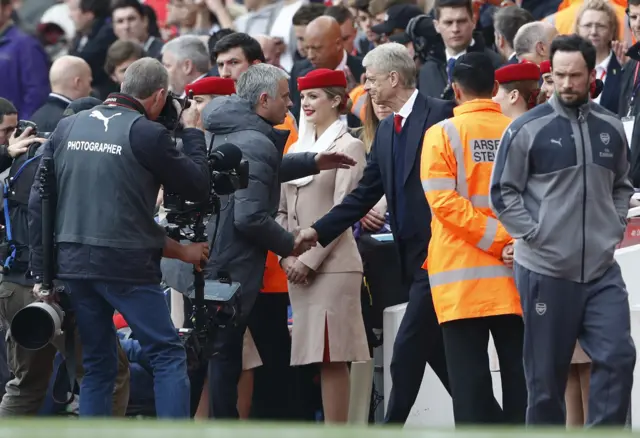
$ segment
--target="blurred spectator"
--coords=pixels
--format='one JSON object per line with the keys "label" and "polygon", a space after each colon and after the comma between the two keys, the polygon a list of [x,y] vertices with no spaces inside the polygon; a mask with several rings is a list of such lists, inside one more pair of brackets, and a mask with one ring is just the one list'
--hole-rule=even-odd
{"label": "blurred spectator", "polygon": [[290,71],[296,58],[297,49],[296,40],[296,36],[294,31],[293,18],[300,8],[307,3],[306,0],[285,0],[285,4],[277,15],[270,30],[270,36],[275,38],[281,52],[280,61],[281,67],[288,72]]}
{"label": "blurred spectator", "polygon": [[[561,35],[572,34],[575,29],[575,23],[578,13],[585,0],[564,0],[558,9],[558,12],[546,17],[544,21],[552,25],[557,29],[557,33]],[[618,31],[614,38],[615,40],[623,41],[629,45],[632,45],[632,37],[630,27],[626,16],[625,7],[628,3],[624,0],[608,0],[609,5],[613,8],[618,20]]]}
{"label": "blurred spectator", "polygon": [[210,70],[206,75],[215,77],[220,76],[216,60],[216,55],[214,49],[217,42],[224,37],[236,32],[232,29],[221,29],[210,36],[208,40],[207,44],[211,65],[212,66]]}
{"label": "blurred spectator", "polygon": [[233,27],[233,22],[229,14],[221,0],[171,0],[168,5],[166,25],[179,27],[181,35],[193,34],[200,35],[209,35],[223,28],[228,28]]}
{"label": "blurred spectator", "polygon": [[575,33],[590,41],[596,49],[596,78],[602,81],[604,85],[602,92],[593,100],[614,113],[617,113],[621,86],[621,65],[612,49],[612,43],[618,33],[618,22],[616,14],[610,3],[606,0],[586,0],[577,14]]}
{"label": "blurred spectator", "polygon": [[[292,69],[290,81],[290,90],[294,116],[299,117],[300,107],[300,96],[297,86],[297,78],[304,76],[312,70],[320,68],[344,71],[348,81],[348,93],[357,86],[364,72],[361,59],[348,54],[345,49],[339,24],[333,17],[323,16],[315,19],[307,26],[305,34],[305,43],[307,50],[307,60],[297,62]],[[353,114],[349,114],[347,118],[350,127],[358,127],[361,123]]]}
{"label": "blurred spectator", "polygon": [[[70,42],[74,40],[76,32],[75,25],[69,14],[69,6],[65,3],[59,3],[46,10],[40,19],[40,23],[37,29],[37,34],[49,57],[50,61],[54,61],[59,57],[68,54],[70,47]],[[64,36],[57,32],[61,29],[63,30]]]}
{"label": "blurred spectator", "polygon": [[98,97],[104,99],[114,89],[114,85],[103,69],[107,51],[116,38],[109,20],[109,3],[104,0],[67,0],[70,11],[70,16],[75,24],[77,34],[73,43],[70,55],[81,57],[90,65],[93,76],[93,88]]}
{"label": "blurred spectator", "polygon": [[148,25],[148,32],[149,36],[153,36],[162,40],[160,30],[158,23],[158,18],[155,10],[147,4],[143,4],[144,15],[147,21]]}
{"label": "blurred spectator", "polygon": [[306,49],[304,37],[305,36],[306,28],[310,22],[323,15],[326,9],[326,7],[322,4],[313,3],[301,6],[292,18],[293,27],[295,35],[297,51],[294,57],[294,61],[298,61],[306,58]]}
{"label": "blurred spectator", "polygon": [[370,0],[355,0],[354,7],[357,13],[356,16],[357,22],[360,29],[362,31],[363,37],[357,37],[355,44],[356,48],[358,51],[359,55],[363,56],[374,47],[380,37],[371,30],[372,24],[372,17],[369,12],[369,8]]}
{"label": "blurred spectator", "polygon": [[324,15],[335,18],[340,26],[344,49],[350,54],[357,57],[357,52],[354,48],[354,44],[357,33],[354,16],[346,6],[342,5],[338,5],[327,8]]}
{"label": "blurred spectator", "polygon": [[435,4],[434,13],[435,18],[434,22],[436,30],[441,36],[445,47],[444,54],[440,53],[436,56],[432,55],[428,56],[420,71],[419,82],[419,88],[421,92],[430,97],[452,99],[453,95],[451,87],[451,73],[456,60],[466,52],[485,52],[492,61],[495,69],[499,68],[502,63],[502,59],[498,54],[486,47],[482,35],[474,32],[475,25],[471,0],[437,0]]}
{"label": "blurred spectator", "polygon": [[150,35],[149,28],[150,24],[144,8],[138,0],[113,0],[111,3],[113,29],[116,36],[119,40],[134,41],[142,45],[147,55],[157,59],[161,57],[163,43],[160,39]]}
{"label": "blurred spectator", "polygon": [[521,0],[520,7],[529,11],[533,16],[535,20],[540,20],[554,13],[558,10],[558,6],[562,0]]}
{"label": "blurred spectator", "polygon": [[2,80],[0,84],[0,96],[10,101],[17,108],[20,119],[29,119],[32,115],[44,102],[49,92],[47,73],[49,67],[46,54],[40,43],[34,38],[24,33],[10,20],[13,10],[12,0],[0,0],[0,76]]}
{"label": "blurred spectator", "polygon": [[237,31],[249,34],[250,36],[261,34],[269,34],[277,16],[284,4],[282,1],[264,0],[245,0],[244,4],[249,12],[239,17],[234,23],[234,27]]}
{"label": "blurred spectator", "polygon": [[516,6],[507,7],[499,8],[495,14],[493,19],[495,36],[495,45],[498,51],[506,61],[507,64],[515,64],[519,62],[514,49],[514,39],[517,32],[522,26],[535,20],[529,11]]}
{"label": "blurred spectator", "polygon": [[389,7],[385,15],[385,21],[372,27],[371,30],[382,37],[391,42],[396,42],[405,46],[409,51],[412,58],[415,58],[415,52],[411,38],[405,31],[410,21],[415,17],[420,15],[424,15],[423,11],[418,6],[407,4],[400,4]]}
{"label": "blurred spectator", "polygon": [[210,71],[210,65],[209,56],[206,45],[196,36],[192,35],[184,35],[168,42],[163,48],[162,53],[162,62],[169,74],[169,89],[176,94],[184,96],[184,92],[185,86],[205,76]]}
{"label": "blurred spectator", "polygon": [[31,33],[35,31],[40,21],[40,19],[45,12],[47,10],[60,1],[58,0],[22,0],[19,8],[16,8],[20,23],[20,27],[27,32]]}
{"label": "blurred spectator", "polygon": [[44,104],[32,115],[31,120],[36,123],[39,133],[53,132],[59,121],[63,118],[63,114],[68,105],[73,101],[85,97],[89,97],[91,93],[92,74],[90,66],[81,58],[70,56],[63,56],[54,62],[49,72],[49,80],[52,91]]}
{"label": "blurred spectator", "polygon": [[235,80],[252,65],[267,62],[260,46],[255,39],[244,33],[237,32],[229,36],[222,38],[216,45],[213,53],[216,59],[218,69],[221,77]]}
{"label": "blurred spectator", "polygon": [[280,64],[280,54],[278,45],[275,38],[264,35],[256,35],[255,38],[259,43],[265,58],[266,63],[281,68],[283,67]]}
{"label": "blurred spectator", "polygon": [[[0,98],[0,146],[9,146],[9,139],[14,133],[18,123],[18,115],[17,110],[11,102],[4,98]],[[3,154],[8,157],[8,153],[5,148],[0,148],[0,150],[4,149]]]}
{"label": "blurred spectator", "polygon": [[146,56],[144,49],[137,42],[118,40],[109,48],[105,63],[105,71],[109,76],[110,78],[119,88],[124,79],[124,76],[127,69],[132,63]]}
{"label": "blurred spectator", "polygon": [[523,25],[518,31],[514,39],[514,48],[517,56],[520,61],[525,60],[539,65],[543,60],[549,60],[551,43],[557,34],[556,29],[550,24],[543,22],[533,22]]}

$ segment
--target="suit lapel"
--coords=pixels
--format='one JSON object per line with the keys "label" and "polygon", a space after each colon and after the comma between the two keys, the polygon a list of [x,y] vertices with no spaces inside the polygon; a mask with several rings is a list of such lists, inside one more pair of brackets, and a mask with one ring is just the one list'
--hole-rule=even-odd
{"label": "suit lapel", "polygon": [[379,129],[376,135],[380,137],[376,141],[377,145],[376,150],[379,168],[384,180],[385,187],[389,188],[388,192],[392,194],[393,182],[393,127],[392,116],[388,116],[391,119],[381,122],[386,124],[385,129]]}
{"label": "suit lapel", "polygon": [[405,146],[405,156],[403,184],[406,184],[408,177],[413,169],[425,130],[425,126],[429,115],[430,109],[425,98],[418,94],[415,101],[411,114],[408,119],[406,128],[408,129]]}

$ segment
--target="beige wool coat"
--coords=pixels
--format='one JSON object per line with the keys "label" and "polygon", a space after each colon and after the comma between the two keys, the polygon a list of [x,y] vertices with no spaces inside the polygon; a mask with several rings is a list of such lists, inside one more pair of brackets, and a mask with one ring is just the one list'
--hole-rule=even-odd
{"label": "beige wool coat", "polygon": [[[330,244],[325,247],[318,245],[300,256],[299,260],[312,270],[307,285],[288,284],[293,314],[292,345],[291,365],[325,362],[350,362],[370,359],[363,319],[360,298],[363,266],[352,231],[348,229]],[[363,143],[349,134],[345,126],[327,151],[341,151],[351,157],[358,163],[349,169],[338,169],[323,171],[313,177],[311,182],[301,187],[291,184],[282,184],[280,206],[276,221],[290,232],[298,226],[303,229],[310,226],[329,211],[357,186],[366,164],[365,148]]]}

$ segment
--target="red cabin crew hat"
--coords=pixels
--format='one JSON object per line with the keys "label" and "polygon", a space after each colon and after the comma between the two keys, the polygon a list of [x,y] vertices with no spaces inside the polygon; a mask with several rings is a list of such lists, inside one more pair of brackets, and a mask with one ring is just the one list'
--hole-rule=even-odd
{"label": "red cabin crew hat", "polygon": [[543,75],[551,73],[551,66],[550,61],[546,60],[544,61],[542,61],[539,68],[540,68],[540,75]]}
{"label": "red cabin crew hat", "polygon": [[299,91],[303,91],[309,89],[335,87],[347,87],[347,82],[345,74],[343,71],[324,69],[317,69],[310,72],[305,76],[297,79],[298,87]]}
{"label": "red cabin crew hat", "polygon": [[529,80],[534,81],[539,81],[540,77],[540,69],[535,63],[520,63],[518,64],[513,64],[502,67],[495,72],[495,79],[501,84],[517,81],[525,81]]}
{"label": "red cabin crew hat", "polygon": [[185,88],[185,92],[187,95],[192,91],[194,96],[197,95],[221,95],[223,96],[235,94],[235,85],[233,80],[229,78],[211,77],[206,77],[189,84]]}

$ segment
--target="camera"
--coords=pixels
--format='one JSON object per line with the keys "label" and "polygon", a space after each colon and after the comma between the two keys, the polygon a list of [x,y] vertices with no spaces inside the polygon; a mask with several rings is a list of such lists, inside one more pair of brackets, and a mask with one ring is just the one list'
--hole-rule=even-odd
{"label": "camera", "polygon": [[180,118],[182,111],[189,108],[191,104],[188,98],[181,98],[170,91],[167,95],[165,104],[161,112],[156,121],[161,124],[170,131],[174,132],[182,128]]}
{"label": "camera", "polygon": [[34,122],[26,120],[20,120],[18,123],[13,136],[17,137],[21,136],[27,128],[32,128],[30,135],[37,135],[37,126]]}
{"label": "camera", "polygon": [[57,336],[61,334],[65,325],[69,321],[64,319],[69,317],[71,307],[68,295],[64,293],[61,287],[55,290],[60,299],[59,303],[34,302],[19,310],[15,315],[10,324],[10,333],[16,343],[27,350],[38,350],[45,347]]}
{"label": "camera", "polygon": [[410,20],[405,31],[409,35],[414,47],[416,55],[423,64],[429,57],[438,57],[442,58],[444,55],[444,44],[442,38],[436,30],[432,18],[427,15],[419,15]]}
{"label": "camera", "polygon": [[[164,193],[164,205],[167,223],[165,228],[169,237],[177,241],[185,239],[194,242],[207,242],[208,238],[205,232],[206,226],[212,216],[216,216],[215,228],[212,236],[214,241],[217,234],[221,209],[220,196],[231,195],[237,190],[248,187],[249,171],[248,161],[242,159],[242,153],[238,147],[226,142],[208,153],[208,166],[211,177],[208,200],[201,202],[190,202],[173,193]],[[217,280],[205,280],[202,272],[194,270],[194,281],[185,294],[193,302],[193,311],[191,319],[194,328],[177,330],[187,352],[188,368],[192,370],[201,369],[203,365],[213,353],[213,342],[218,328],[235,324],[240,311],[237,293],[242,285],[233,281],[228,274],[220,272]]]}

